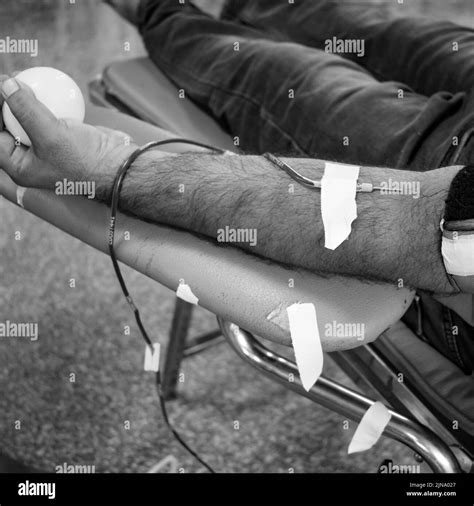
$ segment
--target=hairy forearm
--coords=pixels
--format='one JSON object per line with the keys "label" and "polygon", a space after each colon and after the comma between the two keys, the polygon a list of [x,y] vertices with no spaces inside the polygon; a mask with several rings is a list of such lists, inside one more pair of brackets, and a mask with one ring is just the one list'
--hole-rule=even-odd
{"label": "hairy forearm", "polygon": [[[440,235],[439,224],[444,212],[444,204],[451,181],[461,167],[450,167],[422,173],[362,166],[358,180],[378,185],[387,180],[419,184],[420,196],[375,193],[357,195],[358,219],[353,223],[350,237],[334,251],[324,248],[324,232],[320,208],[320,191],[302,187],[262,157],[252,156],[227,156],[195,153],[176,156],[164,156],[151,152],[143,155],[132,166],[125,180],[120,201],[121,209],[148,220],[166,224],[203,234],[215,239],[225,230],[254,230],[256,241],[233,244],[251,252],[282,263],[305,268],[317,272],[343,274],[397,283],[433,291],[449,293],[453,291],[446,275],[440,251]],[[319,160],[282,158],[306,176],[316,179],[322,178],[325,163]]]}

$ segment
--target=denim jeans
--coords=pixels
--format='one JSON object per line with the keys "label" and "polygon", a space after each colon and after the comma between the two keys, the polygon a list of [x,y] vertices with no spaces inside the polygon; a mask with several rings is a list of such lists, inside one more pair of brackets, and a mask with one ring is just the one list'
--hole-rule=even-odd
{"label": "denim jeans", "polygon": [[[343,162],[424,171],[452,163],[465,164],[474,162],[474,68],[474,30],[443,21],[406,17],[387,5],[382,6],[371,3],[326,0],[228,0],[220,20],[210,17],[189,3],[180,4],[178,0],[142,0],[139,11],[139,28],[150,57],[171,80],[236,138],[241,149],[248,153],[276,152],[315,157]],[[430,342],[467,372],[471,372],[474,355],[474,329],[455,313],[424,294],[418,302],[428,309],[422,312]],[[406,323],[420,322],[411,309],[407,314]],[[458,324],[460,335],[454,336],[445,330]],[[453,353],[453,337],[457,343]]]}

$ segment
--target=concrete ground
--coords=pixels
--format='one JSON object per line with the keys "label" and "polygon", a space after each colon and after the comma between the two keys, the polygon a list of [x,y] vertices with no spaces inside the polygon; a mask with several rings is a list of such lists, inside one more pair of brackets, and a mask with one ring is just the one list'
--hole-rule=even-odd
{"label": "concrete ground", "polygon": [[[143,346],[107,257],[1,199],[0,241],[2,256],[0,263],[0,321],[39,321],[41,338],[35,343],[0,341],[0,452],[23,464],[51,472],[60,464],[95,465],[97,472],[143,472],[171,453],[187,472],[199,472],[203,469],[172,440],[161,418],[152,378],[143,371]],[[414,463],[410,452],[395,443],[382,439],[371,452],[348,457],[347,447],[356,424],[343,429],[343,418],[295,395],[255,372],[238,358],[224,343],[184,362],[185,379],[178,400],[169,403],[170,416],[186,440],[220,472],[288,472],[289,467],[298,472],[374,472],[382,459],[391,458],[398,464]],[[4,1],[0,5],[2,36],[39,39],[39,57],[1,55],[1,74],[35,65],[57,66],[73,76],[85,92],[88,81],[110,61],[144,54],[144,49],[135,31],[124,23],[109,8],[94,0]],[[152,336],[165,344],[174,302],[173,293],[127,268],[125,276]],[[413,1],[411,9],[451,16],[472,24],[470,1]],[[196,334],[216,327],[214,316],[199,308],[192,323]],[[326,363],[328,375],[349,384],[329,359]],[[133,335],[124,336],[123,327],[130,323]],[[207,8],[217,9],[216,2],[207,2]],[[75,278],[75,288],[70,287],[70,278]]]}

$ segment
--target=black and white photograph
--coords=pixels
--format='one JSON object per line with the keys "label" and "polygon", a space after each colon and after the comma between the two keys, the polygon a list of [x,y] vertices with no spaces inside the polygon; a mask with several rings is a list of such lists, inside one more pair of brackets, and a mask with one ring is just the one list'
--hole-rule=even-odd
{"label": "black and white photograph", "polygon": [[395,505],[472,506],[474,502],[474,80],[474,0],[0,0],[0,505]]}

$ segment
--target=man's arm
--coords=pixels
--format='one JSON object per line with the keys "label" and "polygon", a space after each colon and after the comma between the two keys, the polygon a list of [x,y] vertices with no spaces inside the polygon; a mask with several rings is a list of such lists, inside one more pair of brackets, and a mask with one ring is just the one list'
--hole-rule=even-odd
{"label": "man's arm", "polygon": [[[380,168],[361,168],[360,181],[378,184],[389,181],[420,183],[420,198],[415,199],[410,195],[357,194],[358,215],[349,238],[334,251],[325,248],[320,208],[320,193],[300,186],[262,157],[246,156],[226,156],[197,153],[172,156],[155,151],[144,154],[133,164],[124,184],[121,200],[122,208],[144,218],[194,231],[215,238],[219,229],[257,229],[256,245],[240,243],[241,247],[274,260],[318,272],[337,273],[395,282],[402,280],[404,284],[438,292],[453,293],[445,271],[441,255],[439,223],[444,213],[444,203],[452,180],[460,168],[452,167],[421,173]],[[55,189],[56,182],[63,179],[98,182],[96,191],[105,201],[109,197],[113,179],[120,165],[137,147],[124,142],[127,135],[74,122],[59,121],[35,97],[31,90],[13,79],[2,82],[2,94],[32,142],[31,150],[17,145],[8,133],[0,132],[0,166],[20,185]],[[288,159],[291,165],[315,179],[322,177],[324,162],[307,159]]]}
{"label": "man's arm", "polygon": [[[256,156],[226,156],[210,154],[187,154],[163,157],[162,153],[149,152],[144,154],[132,165],[125,180],[120,199],[121,208],[143,218],[197,232],[216,239],[219,229],[254,229],[258,232],[256,244],[238,243],[239,247],[276,261],[317,272],[345,274],[397,283],[402,280],[404,284],[438,292],[454,292],[445,272],[440,250],[440,222],[444,212],[444,204],[450,184],[460,167],[450,167],[423,173],[362,166],[358,180],[378,185],[387,181],[420,184],[419,199],[409,195],[389,194],[383,195],[379,192],[357,194],[358,219],[353,223],[350,237],[334,251],[324,248],[324,232],[320,208],[320,191],[302,187],[264,158]],[[297,170],[314,179],[320,179],[325,168],[322,160],[282,158]],[[100,199],[109,199],[112,180],[111,176],[102,181]]]}

